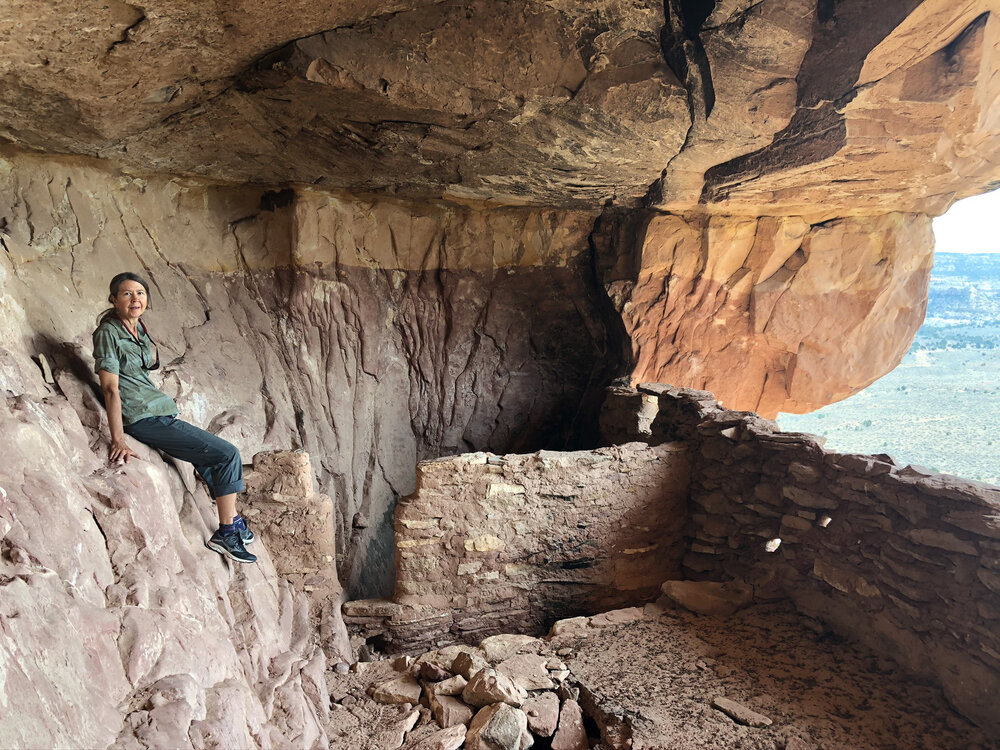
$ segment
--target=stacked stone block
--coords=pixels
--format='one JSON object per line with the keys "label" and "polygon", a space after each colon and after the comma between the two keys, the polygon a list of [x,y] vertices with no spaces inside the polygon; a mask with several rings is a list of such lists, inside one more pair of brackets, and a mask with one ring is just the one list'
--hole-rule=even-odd
{"label": "stacked stone block", "polygon": [[348,621],[383,632],[391,650],[410,650],[433,640],[474,642],[489,634],[512,631],[542,633],[554,619],[605,610],[656,599],[662,581],[680,575],[690,459],[684,446],[669,443],[656,446],[634,443],[587,451],[498,456],[478,452],[419,464],[417,492],[401,501],[396,512],[397,579],[393,602],[349,602],[344,609]]}
{"label": "stacked stone block", "polygon": [[309,613],[312,629],[317,632],[328,658],[335,662],[347,659],[351,651],[346,630],[338,614],[338,606],[342,591],[335,567],[334,503],[329,496],[315,491],[310,455],[302,450],[288,451],[262,451],[253,456],[253,468],[245,475],[246,491],[241,497],[243,513],[270,553],[276,572],[309,601]]}

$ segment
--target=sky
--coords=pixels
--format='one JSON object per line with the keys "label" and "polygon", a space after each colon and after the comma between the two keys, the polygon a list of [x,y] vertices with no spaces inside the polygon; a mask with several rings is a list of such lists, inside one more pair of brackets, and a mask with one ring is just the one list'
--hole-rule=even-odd
{"label": "sky", "polygon": [[1000,253],[1000,189],[994,192],[965,199],[957,202],[942,216],[934,219],[933,225],[936,241],[935,252],[972,253]]}

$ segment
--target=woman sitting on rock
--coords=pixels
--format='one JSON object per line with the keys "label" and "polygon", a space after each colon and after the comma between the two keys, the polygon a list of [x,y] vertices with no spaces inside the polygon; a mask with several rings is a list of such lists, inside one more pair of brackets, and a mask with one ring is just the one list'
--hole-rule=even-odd
{"label": "woman sitting on rock", "polygon": [[113,306],[100,316],[98,326],[93,335],[95,367],[105,399],[111,439],[109,457],[112,462],[127,462],[132,457],[138,457],[125,442],[126,434],[175,458],[192,463],[199,474],[206,482],[217,504],[220,526],[206,544],[209,548],[237,562],[252,563],[258,559],[244,548],[255,539],[243,518],[236,513],[236,494],[244,489],[241,458],[237,448],[227,441],[177,418],[178,408],[173,399],[155,387],[147,372],[159,368],[159,357],[145,326],[140,319],[148,305],[148,283],[138,275],[126,272],[118,274],[111,280],[109,300]]}

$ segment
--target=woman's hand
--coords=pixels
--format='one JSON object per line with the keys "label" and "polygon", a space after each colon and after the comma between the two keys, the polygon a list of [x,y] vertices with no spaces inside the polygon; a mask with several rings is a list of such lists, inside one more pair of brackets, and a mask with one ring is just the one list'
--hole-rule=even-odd
{"label": "woman's hand", "polygon": [[113,463],[128,462],[130,457],[134,457],[141,460],[141,457],[129,448],[124,439],[112,440],[109,452],[109,461]]}
{"label": "woman's hand", "polygon": [[111,444],[109,450],[109,462],[114,463],[127,463],[131,457],[141,458],[129,448],[125,441],[122,423],[121,402],[118,384],[119,377],[117,373],[112,373],[101,368],[98,373],[106,407],[111,438]]}

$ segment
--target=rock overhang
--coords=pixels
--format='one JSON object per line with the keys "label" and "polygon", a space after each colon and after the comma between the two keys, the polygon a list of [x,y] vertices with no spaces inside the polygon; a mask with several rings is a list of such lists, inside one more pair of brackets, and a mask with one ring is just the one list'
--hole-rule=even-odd
{"label": "rock overhang", "polygon": [[644,205],[673,212],[810,216],[810,220],[902,210],[933,214],[998,180],[1000,129],[991,114],[1000,91],[994,75],[1000,26],[985,0],[956,6],[937,0],[885,4],[873,10],[860,0],[829,5],[807,1],[688,3],[623,0],[595,5],[577,2],[356,3],[333,6],[300,0],[293,3],[215,4],[211,8],[172,3],[23,6],[3,35],[2,136],[17,147],[94,156],[134,169],[245,183],[304,185],[430,199],[574,208]]}

